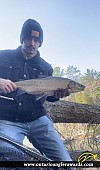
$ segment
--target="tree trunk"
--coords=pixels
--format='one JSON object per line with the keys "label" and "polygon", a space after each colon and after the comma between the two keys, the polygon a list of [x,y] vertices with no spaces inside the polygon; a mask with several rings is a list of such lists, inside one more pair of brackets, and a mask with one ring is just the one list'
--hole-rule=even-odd
{"label": "tree trunk", "polygon": [[47,113],[53,121],[55,123],[90,123],[94,124],[96,123],[100,123],[100,106],[99,106],[84,104],[75,103],[61,100],[60,101],[54,102],[53,103],[49,102],[45,102],[45,104],[44,105],[47,111]]}

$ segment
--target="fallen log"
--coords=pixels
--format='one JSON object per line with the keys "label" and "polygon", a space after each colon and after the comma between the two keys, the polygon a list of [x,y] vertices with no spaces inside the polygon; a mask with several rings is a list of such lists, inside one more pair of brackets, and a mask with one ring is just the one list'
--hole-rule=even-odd
{"label": "fallen log", "polygon": [[77,103],[61,100],[60,101],[54,102],[53,103],[49,102],[45,102],[45,104],[44,105],[47,111],[47,113],[53,121],[55,123],[91,123],[93,124],[100,123],[100,106],[99,106],[84,104]]}

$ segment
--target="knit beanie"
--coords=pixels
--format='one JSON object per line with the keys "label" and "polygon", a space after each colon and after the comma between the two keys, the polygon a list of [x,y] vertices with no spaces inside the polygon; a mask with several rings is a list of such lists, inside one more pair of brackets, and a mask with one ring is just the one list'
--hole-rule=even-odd
{"label": "knit beanie", "polygon": [[32,19],[29,19],[25,21],[22,27],[21,33],[20,36],[20,41],[22,45],[23,40],[27,37],[31,37],[31,31],[34,30],[39,32],[39,42],[41,47],[43,40],[43,31],[40,25],[36,20]]}

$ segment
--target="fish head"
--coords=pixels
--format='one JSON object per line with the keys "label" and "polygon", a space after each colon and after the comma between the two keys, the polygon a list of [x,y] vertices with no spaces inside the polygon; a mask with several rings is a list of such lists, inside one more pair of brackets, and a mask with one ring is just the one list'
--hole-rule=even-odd
{"label": "fish head", "polygon": [[70,81],[69,86],[69,87],[73,93],[73,90],[75,92],[79,92],[84,90],[85,88],[85,86],[81,84],[74,81]]}

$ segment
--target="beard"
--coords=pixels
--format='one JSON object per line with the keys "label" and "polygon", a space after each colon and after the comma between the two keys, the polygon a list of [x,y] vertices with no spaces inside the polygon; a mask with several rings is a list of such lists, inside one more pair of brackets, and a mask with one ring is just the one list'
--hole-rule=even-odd
{"label": "beard", "polygon": [[37,49],[34,47],[30,45],[30,46],[25,47],[23,48],[22,46],[22,52],[25,58],[28,59],[32,58],[33,57],[37,54]]}
{"label": "beard", "polygon": [[32,54],[36,53],[36,48],[31,45],[29,47],[28,45],[25,49],[24,47],[23,49],[26,54]]}

